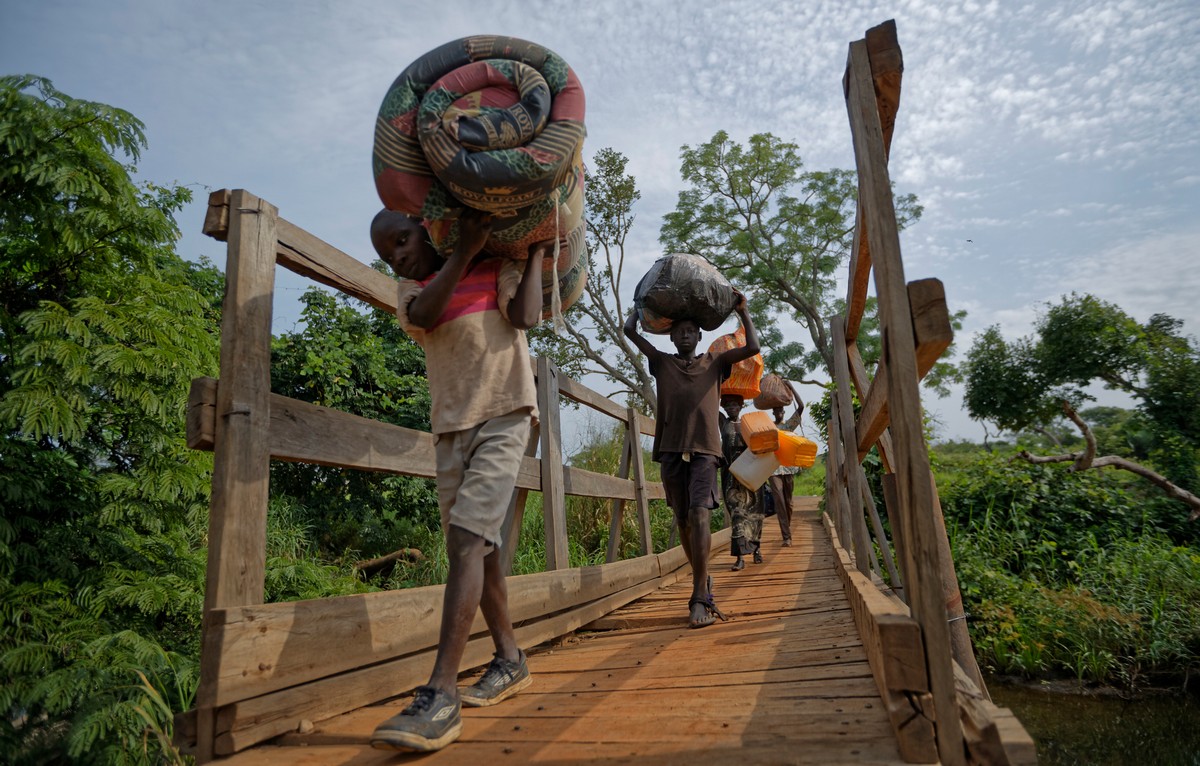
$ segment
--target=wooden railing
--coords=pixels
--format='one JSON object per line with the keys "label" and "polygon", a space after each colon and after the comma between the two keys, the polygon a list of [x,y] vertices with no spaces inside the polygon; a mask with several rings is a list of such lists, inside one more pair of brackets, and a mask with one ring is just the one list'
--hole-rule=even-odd
{"label": "wooden railing", "polygon": [[[846,313],[831,320],[834,389],[829,425],[825,519],[840,556],[840,572],[905,761],[944,764],[1037,762],[1032,741],[1010,713],[991,704],[973,655],[924,436],[919,383],[953,339],[943,286],[936,278],[906,283],[887,161],[899,102],[903,63],[893,21],[869,30],[864,39],[851,43],[843,83],[855,153],[859,187]],[[871,276],[874,276],[883,354],[869,378],[857,344]],[[873,446],[884,464],[884,507],[892,535],[888,539],[861,462]],[[862,404],[855,418],[853,395]]]}
{"label": "wooden railing", "polygon": [[[406,691],[427,679],[436,647],[443,586],[436,586],[298,602],[263,604],[269,461],[294,461],[431,478],[436,474],[432,435],[273,394],[269,371],[274,270],[277,264],[393,314],[399,284],[281,218],[273,206],[242,190],[212,193],[203,231],[228,244],[219,377],[193,380],[188,413],[188,446],[214,452],[200,681],[195,709],[178,717],[175,739],[205,762],[321,720]],[[661,484],[646,479],[640,436],[653,434],[654,422],[566,377],[547,359],[533,359],[542,424],[532,436],[507,513],[503,533],[510,571],[528,491],[542,492],[547,572],[510,578],[509,607],[519,644],[526,648],[572,631],[674,580],[686,561],[680,548],[653,555],[648,501],[664,497]],[[560,394],[624,424],[627,436],[619,474],[612,476],[564,465],[559,440]],[[568,569],[566,495],[614,499],[607,565]],[[482,616],[477,616],[461,667],[465,669],[487,662],[493,649]],[[632,504],[639,532],[640,556],[616,561],[624,508]],[[714,535],[714,546],[726,541],[728,529]]]}

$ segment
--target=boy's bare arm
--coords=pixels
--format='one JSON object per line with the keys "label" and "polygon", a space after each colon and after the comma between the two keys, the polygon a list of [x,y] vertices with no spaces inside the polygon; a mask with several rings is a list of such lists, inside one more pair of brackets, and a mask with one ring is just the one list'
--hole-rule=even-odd
{"label": "boy's bare arm", "polygon": [[745,296],[739,291],[735,290],[734,293],[738,300],[735,308],[745,332],[746,342],[744,346],[729,349],[722,353],[719,359],[722,364],[730,366],[745,359],[752,357],[760,351],[760,345],[756,330],[749,313]]}
{"label": "boy's bare arm", "polygon": [[482,249],[491,231],[492,220],[489,214],[470,209],[460,218],[459,240],[453,252],[432,280],[408,305],[408,319],[413,325],[425,329],[432,328],[445,310],[456,287],[473,259]]}
{"label": "boy's bare arm", "polygon": [[535,326],[541,318],[543,301],[542,292],[542,276],[544,258],[548,250],[552,249],[555,241],[551,240],[537,243],[530,248],[530,253],[520,282],[507,307],[507,313],[510,323],[518,329],[529,329]]}
{"label": "boy's bare arm", "polygon": [[637,311],[635,307],[631,311],[624,325],[624,333],[644,355],[650,356],[656,352],[656,348],[645,338],[637,331]]}

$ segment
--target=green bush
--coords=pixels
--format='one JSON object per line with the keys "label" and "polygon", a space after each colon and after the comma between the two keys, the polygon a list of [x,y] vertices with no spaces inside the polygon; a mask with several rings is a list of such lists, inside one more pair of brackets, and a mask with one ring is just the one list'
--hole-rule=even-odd
{"label": "green bush", "polygon": [[1158,679],[1183,677],[1200,669],[1200,550],[1175,544],[1159,527],[1158,520],[1122,477],[1100,472],[1066,473],[1061,466],[1036,466],[987,454],[963,462],[939,481],[953,556],[979,660],[996,671],[1033,677],[1067,675],[1084,681],[1117,684],[1131,689]]}

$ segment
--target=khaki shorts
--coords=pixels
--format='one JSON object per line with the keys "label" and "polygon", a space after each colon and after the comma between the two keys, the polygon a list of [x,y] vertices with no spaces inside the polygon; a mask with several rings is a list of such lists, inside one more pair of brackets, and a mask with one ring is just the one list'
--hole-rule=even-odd
{"label": "khaki shorts", "polygon": [[438,496],[443,532],[453,525],[480,536],[491,545],[502,546],[501,528],[515,488],[517,477],[531,430],[531,416],[527,409],[491,419],[471,429],[435,435],[435,446]]}

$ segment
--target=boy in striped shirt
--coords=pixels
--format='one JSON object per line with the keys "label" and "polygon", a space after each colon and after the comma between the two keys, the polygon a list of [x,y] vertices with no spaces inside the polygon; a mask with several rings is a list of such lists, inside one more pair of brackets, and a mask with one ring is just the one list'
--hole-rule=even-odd
{"label": "boy in striped shirt", "polygon": [[[371,240],[378,254],[402,279],[398,288],[397,316],[401,325],[425,351],[431,399],[431,421],[436,447],[438,497],[449,562],[437,656],[428,684],[417,689],[410,706],[375,729],[371,742],[375,748],[433,751],[455,741],[461,732],[460,704],[486,707],[513,695],[531,683],[524,653],[517,645],[508,611],[500,532],[532,426],[538,422],[537,401],[525,332],[540,320],[542,308],[542,261],[553,241],[533,246],[526,262],[490,257],[482,250],[491,229],[490,215],[469,210],[460,221],[460,241],[446,259],[435,250],[419,220],[385,209],[371,223]],[[495,657],[482,678],[468,689],[457,690],[458,672],[477,606],[481,608],[495,645]]]}

